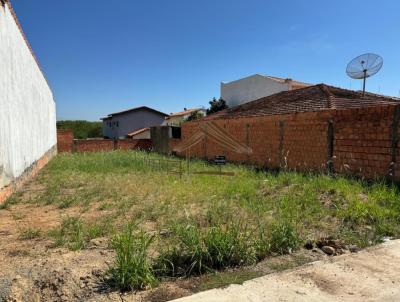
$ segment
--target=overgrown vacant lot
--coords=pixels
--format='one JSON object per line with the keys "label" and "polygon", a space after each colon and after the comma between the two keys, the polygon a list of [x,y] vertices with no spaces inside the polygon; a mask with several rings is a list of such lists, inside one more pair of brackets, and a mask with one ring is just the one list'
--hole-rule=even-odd
{"label": "overgrown vacant lot", "polygon": [[[302,248],[307,239],[315,242],[323,238],[339,239],[342,245],[355,245],[361,248],[378,243],[385,237],[400,237],[400,195],[396,188],[378,182],[370,184],[357,180],[319,175],[307,175],[291,172],[267,173],[236,165],[228,165],[222,169],[236,173],[233,177],[224,176],[172,173],[177,167],[168,167],[164,157],[153,154],[119,151],[108,153],[76,154],[58,155],[22,192],[15,195],[0,209],[0,300],[11,297],[23,300],[30,298],[52,300],[119,300],[121,292],[132,300],[161,301],[217,286],[238,282],[274,271],[289,268],[326,256],[318,250],[309,251]],[[197,160],[190,165],[191,172],[217,171],[216,167]]]}

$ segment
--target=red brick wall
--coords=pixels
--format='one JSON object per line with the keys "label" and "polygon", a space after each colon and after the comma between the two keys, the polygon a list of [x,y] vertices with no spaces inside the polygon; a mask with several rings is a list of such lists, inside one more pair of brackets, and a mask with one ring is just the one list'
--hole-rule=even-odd
{"label": "red brick wall", "polygon": [[152,148],[152,144],[150,139],[139,139],[135,140],[129,139],[125,139],[127,140],[120,140],[116,141],[116,149],[125,150],[151,150]]}
{"label": "red brick wall", "polygon": [[72,130],[68,129],[58,129],[57,132],[57,148],[59,153],[66,152],[72,152],[74,136]]}
{"label": "red brick wall", "polygon": [[[214,120],[213,122],[223,128],[241,142],[252,147],[253,155],[244,155],[235,153],[222,147],[211,138],[207,138],[189,150],[192,157],[213,159],[215,155],[226,155],[229,161],[238,162],[244,162],[270,168],[286,167],[300,171],[324,171],[328,168],[330,141],[328,135],[329,121],[333,126],[333,159],[333,167],[336,172],[363,176],[367,178],[382,177],[389,177],[392,157],[392,126],[396,106],[390,105],[376,107],[358,108],[347,110],[331,110],[283,115]],[[182,129],[182,141],[186,140],[198,130],[198,125],[202,121],[184,123]],[[400,180],[400,163],[396,167],[396,177]],[[400,151],[398,146],[397,157],[400,161]],[[176,145],[175,140],[172,145]]]}
{"label": "red brick wall", "polygon": [[78,140],[74,140],[74,152],[101,152],[117,150],[117,149],[122,150],[151,150],[152,148],[151,140],[145,139],[134,140],[130,139],[113,141],[109,139],[80,139]]}
{"label": "red brick wall", "polygon": [[74,151],[79,152],[95,152],[110,151],[114,150],[114,141],[109,139],[76,139],[78,140],[74,140]]}
{"label": "red brick wall", "polygon": [[394,106],[379,107],[363,109],[356,109],[336,112],[334,123],[334,166],[336,171],[344,173],[349,173],[358,175],[362,175],[368,178],[372,178],[376,176],[385,176],[389,173],[389,169],[391,160],[391,131],[393,119]]}

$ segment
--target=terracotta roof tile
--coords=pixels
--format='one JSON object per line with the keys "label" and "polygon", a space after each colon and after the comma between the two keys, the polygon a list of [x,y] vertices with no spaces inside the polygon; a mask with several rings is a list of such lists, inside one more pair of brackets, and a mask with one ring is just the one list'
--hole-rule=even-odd
{"label": "terracotta roof tile", "polygon": [[189,114],[193,112],[199,111],[200,110],[204,110],[201,108],[194,108],[192,109],[188,109],[184,111],[173,113],[167,118],[171,117],[180,116],[181,116]]}
{"label": "terracotta roof tile", "polygon": [[391,104],[400,104],[400,100],[397,98],[389,97],[370,93],[366,93],[365,98],[362,98],[362,93],[326,85],[324,84],[320,84],[294,90],[285,91],[221,111],[206,117],[202,120],[223,119],[257,116],[287,114],[301,112],[317,111],[331,109],[342,109]]}

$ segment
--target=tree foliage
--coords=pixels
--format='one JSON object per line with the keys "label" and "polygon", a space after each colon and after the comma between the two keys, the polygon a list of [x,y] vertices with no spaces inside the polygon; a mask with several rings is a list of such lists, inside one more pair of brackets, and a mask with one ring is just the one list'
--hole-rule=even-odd
{"label": "tree foliage", "polygon": [[228,108],[228,107],[226,103],[222,98],[218,99],[218,100],[214,97],[212,101],[209,102],[211,108],[207,109],[207,115],[212,114],[217,112]]}
{"label": "tree foliage", "polygon": [[74,138],[81,139],[100,137],[102,137],[102,122],[93,122],[81,120],[67,120],[63,121],[57,121],[57,129],[69,129],[73,130]]}
{"label": "tree foliage", "polygon": [[203,115],[205,114],[203,114],[198,111],[195,111],[191,113],[186,119],[186,121],[192,121],[197,120],[205,116]]}

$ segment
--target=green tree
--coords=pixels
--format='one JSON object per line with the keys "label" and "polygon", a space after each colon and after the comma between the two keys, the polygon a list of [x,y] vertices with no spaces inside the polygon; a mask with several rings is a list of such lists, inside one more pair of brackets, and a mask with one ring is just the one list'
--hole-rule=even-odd
{"label": "green tree", "polygon": [[226,103],[222,98],[218,99],[218,100],[214,97],[212,101],[209,102],[211,108],[207,109],[207,115],[209,115],[217,112],[228,108],[228,107]]}
{"label": "green tree", "polygon": [[204,117],[204,115],[198,111],[195,111],[191,113],[186,119],[186,121],[192,121],[197,120],[203,117]]}
{"label": "green tree", "polygon": [[102,137],[102,122],[93,122],[81,120],[67,120],[63,121],[58,121],[57,124],[57,129],[69,129],[73,130],[74,138],[81,139],[100,137]]}

